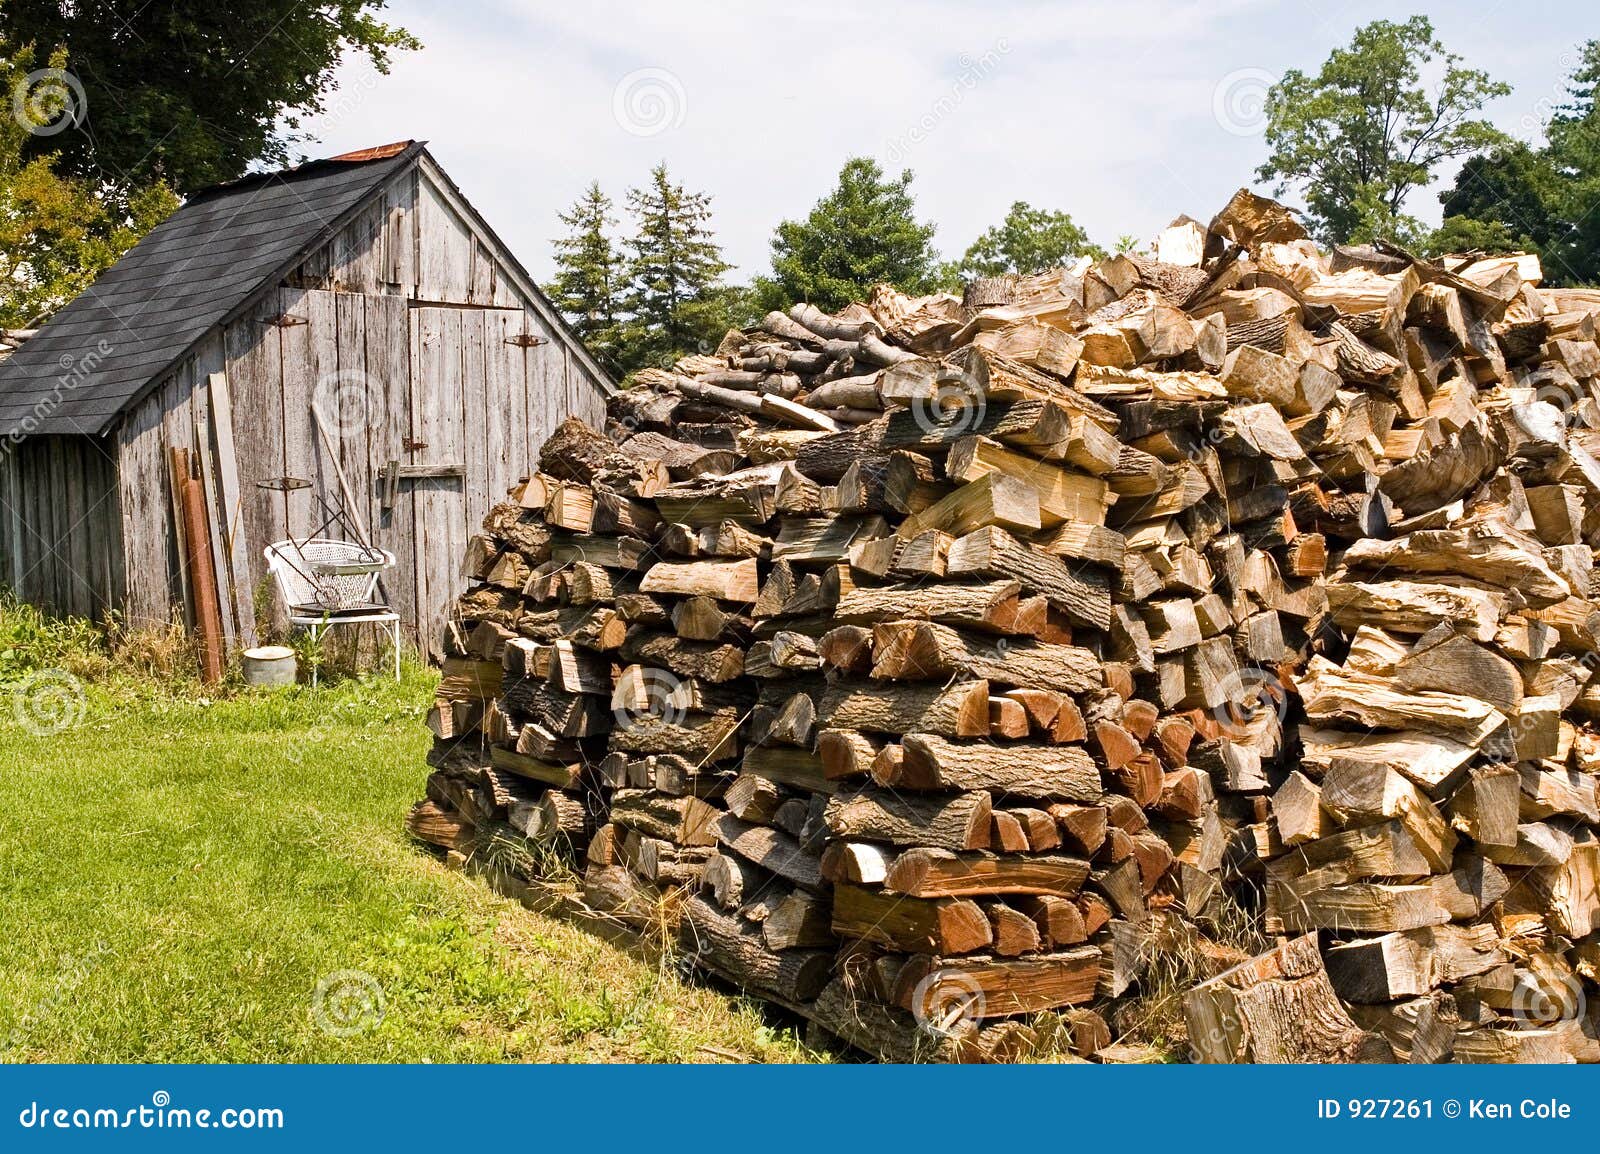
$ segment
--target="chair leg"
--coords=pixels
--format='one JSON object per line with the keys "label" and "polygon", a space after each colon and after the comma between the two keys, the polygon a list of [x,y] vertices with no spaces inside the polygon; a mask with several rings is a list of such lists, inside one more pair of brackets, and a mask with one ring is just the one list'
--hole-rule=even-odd
{"label": "chair leg", "polygon": [[393,646],[395,678],[398,683],[401,679],[401,661],[400,648],[401,640],[399,622],[391,623],[392,642]]}
{"label": "chair leg", "polygon": [[318,642],[319,632],[317,625],[308,626],[311,643],[312,686],[314,690],[318,686],[320,659],[320,650]]}

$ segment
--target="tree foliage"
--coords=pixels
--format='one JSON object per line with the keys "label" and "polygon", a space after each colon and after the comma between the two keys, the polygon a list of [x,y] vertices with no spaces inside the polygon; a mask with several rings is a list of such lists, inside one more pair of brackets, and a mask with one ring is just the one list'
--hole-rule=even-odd
{"label": "tree foliage", "polygon": [[772,278],[761,281],[760,296],[769,307],[783,307],[803,300],[831,312],[867,295],[875,284],[885,282],[911,293],[929,290],[938,277],[938,257],[932,243],[934,225],[916,220],[911,171],[903,171],[898,178],[888,179],[876,161],[865,157],[848,158],[840,171],[836,187],[816,204],[804,221],[786,220],[779,224],[772,241]]}
{"label": "tree foliage", "polygon": [[1596,108],[1596,85],[1600,78],[1600,41],[1590,41],[1580,48],[1579,60],[1567,83],[1568,99],[1556,108],[1546,128],[1546,145],[1536,148],[1519,142],[1467,160],[1450,189],[1441,195],[1445,220],[1429,245],[1436,251],[1527,249],[1540,255],[1547,284],[1568,285],[1600,283],[1600,224],[1595,207],[1600,204],[1600,112]]}
{"label": "tree foliage", "polygon": [[960,264],[960,271],[967,276],[992,276],[1007,273],[1029,274],[1060,266],[1086,254],[1098,258],[1104,255],[1103,250],[1091,243],[1086,232],[1065,212],[1037,209],[1022,201],[1015,201],[1000,224],[991,227],[968,247]]}
{"label": "tree foliage", "polygon": [[285,164],[304,119],[327,111],[336,67],[350,52],[365,55],[380,73],[388,71],[391,52],[419,46],[410,34],[376,18],[385,0],[255,0],[241,4],[219,4],[212,0],[78,0],[5,0],[0,6],[0,37],[14,45],[36,45],[42,53],[64,48],[83,91],[86,115],[75,130],[27,141],[28,159],[59,153],[58,171],[120,188],[140,188],[159,175],[184,193],[241,175],[251,163]]}
{"label": "tree foliage", "polygon": [[[1257,171],[1262,180],[1277,180],[1279,192],[1298,187],[1304,197],[1313,231],[1326,242],[1341,242],[1387,236],[1414,240],[1422,230],[1403,210],[1410,192],[1431,182],[1437,165],[1503,144],[1505,137],[1478,113],[1489,100],[1510,90],[1481,71],[1462,67],[1461,58],[1444,50],[1427,18],[1417,15],[1402,23],[1379,19],[1357,30],[1349,46],[1335,50],[1314,76],[1290,69],[1268,92],[1266,141],[1272,153]],[[1432,90],[1420,78],[1424,69],[1441,73]]]}
{"label": "tree foliage", "polygon": [[646,185],[627,191],[627,231],[620,236],[612,202],[596,180],[567,211],[558,215],[566,233],[555,240],[556,276],[544,287],[586,346],[609,372],[620,378],[642,367],[664,367],[686,354],[710,352],[729,328],[754,324],[751,291],[722,281],[727,269],[713,231],[709,195],[687,191],[662,164],[654,168]]}
{"label": "tree foliage", "polygon": [[[114,198],[103,197],[94,183],[62,173],[50,153],[28,157],[28,147],[36,140],[27,121],[8,115],[0,118],[0,327],[35,327],[68,300],[85,289],[145,233],[177,207],[177,196],[159,180],[137,186]],[[39,65],[60,70],[67,64],[66,54],[59,49],[41,62],[31,47],[15,50],[0,39],[0,91],[13,93]],[[44,106],[42,120],[51,122],[62,109]]]}
{"label": "tree foliage", "polygon": [[557,307],[571,319],[574,330],[592,354],[613,374],[621,372],[621,299],[625,260],[611,236],[616,223],[611,199],[603,192],[598,182],[594,180],[568,211],[558,215],[567,232],[554,240],[556,275],[545,289]]}
{"label": "tree foliage", "polygon": [[625,359],[630,367],[665,361],[687,352],[708,351],[718,343],[728,324],[729,299],[721,278],[728,268],[711,228],[710,196],[689,190],[672,180],[664,163],[652,169],[649,181],[641,188],[629,190],[626,201],[634,218],[634,231],[626,243],[632,254],[627,265],[629,288],[626,299],[629,316],[624,332]]}

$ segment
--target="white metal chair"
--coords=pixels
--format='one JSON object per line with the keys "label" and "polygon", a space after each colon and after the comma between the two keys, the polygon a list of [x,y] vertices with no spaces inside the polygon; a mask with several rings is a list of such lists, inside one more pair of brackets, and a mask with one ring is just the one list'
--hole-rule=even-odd
{"label": "white metal chair", "polygon": [[[264,550],[266,562],[285,606],[290,624],[307,629],[314,646],[320,636],[335,626],[373,624],[387,628],[393,644],[395,678],[400,680],[400,615],[374,599],[379,573],[397,563],[393,552],[338,540],[314,538],[301,542],[290,540],[275,542]],[[312,686],[318,685],[318,662],[314,657],[312,667]]]}

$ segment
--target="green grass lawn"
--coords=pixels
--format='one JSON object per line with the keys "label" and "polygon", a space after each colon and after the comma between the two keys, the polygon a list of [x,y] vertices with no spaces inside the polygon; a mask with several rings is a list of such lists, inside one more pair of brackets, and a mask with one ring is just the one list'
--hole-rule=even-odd
{"label": "green grass lawn", "polygon": [[423,788],[432,674],[412,668],[403,683],[367,678],[277,694],[237,690],[208,701],[195,690],[120,675],[87,683],[81,719],[60,733],[38,736],[19,723],[14,707],[26,678],[7,644],[0,611],[0,1043],[0,1061],[641,1061],[806,1060],[790,1030],[771,1027],[751,1004],[678,980],[668,963],[655,965],[564,922],[533,913],[415,848],[403,832],[402,817]]}

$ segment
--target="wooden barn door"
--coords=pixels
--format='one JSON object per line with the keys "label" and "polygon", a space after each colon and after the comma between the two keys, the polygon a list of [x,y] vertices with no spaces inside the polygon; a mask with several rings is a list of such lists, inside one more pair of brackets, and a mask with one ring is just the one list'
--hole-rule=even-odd
{"label": "wooden barn door", "polygon": [[423,640],[436,653],[448,608],[467,585],[462,566],[469,534],[476,532],[490,510],[529,469],[538,447],[570,408],[561,377],[564,351],[519,308],[411,307],[412,431],[411,451],[401,459],[415,510],[417,604],[425,608]]}
{"label": "wooden barn door", "polygon": [[[466,586],[462,570],[469,523],[466,486],[468,441],[476,442],[481,453],[484,435],[481,425],[468,433],[466,420],[468,391],[482,396],[482,319],[477,310],[413,306],[409,311],[411,376],[411,435],[401,460],[414,509],[414,558],[420,646],[437,657],[448,608]],[[465,353],[472,335],[476,334],[476,370],[469,370]]]}

